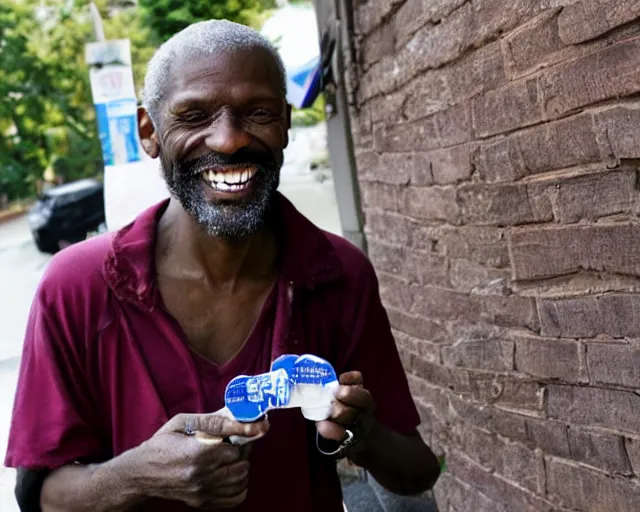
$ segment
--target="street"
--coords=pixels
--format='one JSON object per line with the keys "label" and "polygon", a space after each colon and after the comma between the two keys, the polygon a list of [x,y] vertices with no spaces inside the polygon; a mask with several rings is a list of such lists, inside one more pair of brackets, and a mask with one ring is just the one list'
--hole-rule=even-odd
{"label": "street", "polygon": [[[0,328],[0,453],[3,463],[5,453],[12,407],[16,384],[23,337],[31,302],[41,277],[51,256],[39,253],[32,240],[26,216],[0,224]],[[324,125],[312,128],[293,130],[291,144],[285,153],[286,163],[282,170],[280,190],[310,219],[326,230],[339,233],[340,227],[333,184],[328,169],[309,172],[309,164],[324,148],[325,134]],[[13,493],[16,471],[0,466],[0,511],[5,512],[19,512]],[[326,178],[322,182],[317,178],[321,174]]]}
{"label": "street", "polygon": [[[0,442],[2,458],[4,461],[10,419],[16,383],[23,336],[31,302],[50,256],[39,253],[32,240],[25,215],[0,225],[0,305],[2,330],[0,328]],[[15,470],[0,467],[0,510],[7,512],[19,511],[12,494],[15,481]]]}

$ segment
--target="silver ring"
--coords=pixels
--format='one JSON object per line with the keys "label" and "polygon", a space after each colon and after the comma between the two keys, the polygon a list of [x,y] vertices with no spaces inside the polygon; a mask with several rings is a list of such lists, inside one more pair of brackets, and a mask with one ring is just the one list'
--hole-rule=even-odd
{"label": "silver ring", "polygon": [[193,429],[193,424],[194,422],[193,417],[189,416],[187,420],[184,429],[184,434],[188,436],[192,436],[196,433]]}

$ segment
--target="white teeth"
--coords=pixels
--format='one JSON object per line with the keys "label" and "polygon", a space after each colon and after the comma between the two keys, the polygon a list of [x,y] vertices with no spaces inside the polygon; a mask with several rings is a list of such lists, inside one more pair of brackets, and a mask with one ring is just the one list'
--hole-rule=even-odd
{"label": "white teeth", "polygon": [[230,191],[231,189],[231,185],[229,185],[223,182],[216,182],[214,187],[222,191]]}
{"label": "white teeth", "polygon": [[210,181],[214,181],[215,179],[215,175],[214,171],[210,170],[208,171],[207,172],[207,179]]}
{"label": "white teeth", "polygon": [[248,181],[248,179],[249,171],[244,170],[241,174],[240,182],[243,183],[247,181]]}

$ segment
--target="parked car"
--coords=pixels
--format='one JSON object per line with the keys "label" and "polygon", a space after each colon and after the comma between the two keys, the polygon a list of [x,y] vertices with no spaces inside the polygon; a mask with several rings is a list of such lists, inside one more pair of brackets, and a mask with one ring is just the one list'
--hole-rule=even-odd
{"label": "parked car", "polygon": [[48,189],[38,198],[37,202],[29,211],[28,219],[35,243],[41,252],[54,253],[65,246],[85,239],[88,233],[99,229],[105,221],[104,190],[102,183],[94,179],[85,179]]}

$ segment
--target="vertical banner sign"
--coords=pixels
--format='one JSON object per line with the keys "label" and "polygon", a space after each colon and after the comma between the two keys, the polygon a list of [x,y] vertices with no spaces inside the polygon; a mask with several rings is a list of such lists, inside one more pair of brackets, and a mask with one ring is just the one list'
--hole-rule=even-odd
{"label": "vertical banner sign", "polygon": [[90,82],[93,99],[95,105],[99,136],[101,142],[105,166],[115,166],[141,161],[140,146],[137,129],[137,104],[131,64],[130,40],[111,40],[102,42],[88,43],[85,48],[85,59],[90,68]]}

